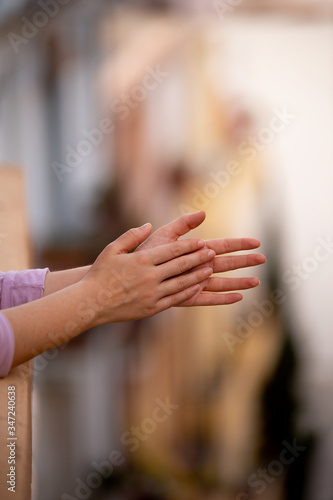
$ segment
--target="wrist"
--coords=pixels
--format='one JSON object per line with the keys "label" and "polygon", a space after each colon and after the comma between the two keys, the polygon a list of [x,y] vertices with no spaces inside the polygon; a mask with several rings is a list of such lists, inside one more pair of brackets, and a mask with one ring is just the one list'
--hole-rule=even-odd
{"label": "wrist", "polygon": [[112,293],[107,288],[103,288],[100,283],[96,280],[94,275],[87,274],[80,282],[75,285],[79,288],[79,293],[80,299],[77,304],[76,309],[76,314],[84,329],[87,329],[102,325],[106,323],[110,322],[110,312],[112,300]]}
{"label": "wrist", "polygon": [[46,274],[44,286],[44,296],[46,296],[61,290],[77,283],[84,278],[84,277],[90,269],[91,266],[85,266],[66,270],[53,272],[49,272]]}

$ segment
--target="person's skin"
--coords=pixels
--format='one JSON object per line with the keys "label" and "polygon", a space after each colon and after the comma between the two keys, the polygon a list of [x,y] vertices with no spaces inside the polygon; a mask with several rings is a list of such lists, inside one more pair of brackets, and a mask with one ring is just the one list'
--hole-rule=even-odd
{"label": "person's skin", "polygon": [[88,329],[106,323],[132,320],[150,316],[190,298],[200,289],[198,283],[206,279],[212,271],[209,265],[200,270],[195,267],[210,261],[215,255],[214,251],[207,249],[203,240],[192,239],[171,243],[136,253],[129,253],[147,238],[152,229],[149,224],[140,228],[132,229],[105,248],[83,278],[76,283],[29,303],[2,311],[12,325],[15,341],[13,367],[33,357],[74,337]]}
{"label": "person's skin", "polygon": [[[243,290],[255,287],[260,283],[256,277],[230,278],[212,277],[201,283],[200,290],[191,298],[178,305],[181,306],[224,305],[240,301],[244,297],[239,293],[225,293],[221,294],[216,292],[226,292],[238,290]],[[205,211],[200,211],[195,213],[182,216],[155,231],[142,244],[137,247],[136,251],[140,251],[154,248],[158,246],[177,241],[181,237],[202,224],[205,219]],[[74,269],[48,273],[46,277],[44,295],[48,295],[77,282],[86,275],[91,266],[87,266]],[[266,262],[266,258],[260,254],[241,255],[217,257],[210,263],[214,273],[218,273],[241,268],[255,266]],[[250,238],[231,239],[224,238],[209,240],[205,243],[207,247],[214,250],[217,256],[240,250],[250,250],[258,248],[261,244],[258,240]]]}
{"label": "person's skin", "polygon": [[221,239],[204,241],[197,239],[177,240],[182,236],[199,225],[205,218],[203,211],[180,218],[150,235],[152,229],[150,224],[129,231],[105,248],[92,266],[55,273],[48,273],[45,282],[44,298],[27,304],[2,311],[11,323],[15,338],[15,349],[13,367],[53,347],[60,345],[88,329],[105,323],[131,320],[147,317],[174,306],[213,305],[234,303],[242,299],[242,295],[238,293],[222,294],[216,292],[249,288],[257,286],[259,282],[257,278],[210,278],[211,272],[221,272],[242,267],[265,263],[265,257],[259,254],[214,257],[227,252],[257,248],[260,244],[258,240],[246,238],[240,239]]}
{"label": "person's skin", "polygon": [[[235,290],[243,290],[255,287],[259,285],[259,280],[255,277],[231,278],[211,277],[200,285],[200,291],[191,298],[178,305],[182,307],[187,306],[203,306],[232,304],[243,299],[242,293],[233,293]],[[213,273],[219,273],[237,269],[259,265],[266,262],[265,256],[261,254],[250,254],[230,256],[231,255],[222,256],[223,254],[230,253],[241,250],[251,250],[260,247],[260,241],[252,238],[224,238],[220,239],[206,240],[206,247],[214,250],[217,256],[212,260],[211,265]],[[151,248],[160,245],[175,241],[186,234],[191,230],[196,228],[202,224],[205,219],[206,215],[204,211],[200,211],[195,213],[185,215],[162,227],[156,231],[143,243],[136,249],[139,250]],[[221,292],[231,292],[231,293],[218,293]]]}

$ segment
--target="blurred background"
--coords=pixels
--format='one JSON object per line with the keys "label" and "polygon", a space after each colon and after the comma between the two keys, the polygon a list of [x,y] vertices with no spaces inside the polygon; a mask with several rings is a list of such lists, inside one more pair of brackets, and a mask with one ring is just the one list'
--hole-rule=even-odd
{"label": "blurred background", "polygon": [[333,500],[333,351],[331,310],[333,263],[332,197],[333,187],[333,2],[329,0],[85,0],[2,0],[0,6],[0,162],[25,172],[27,207],[36,267],[49,267],[53,270],[91,263],[105,245],[130,227],[151,221],[155,229],[184,213],[204,209],[208,217],[196,234],[205,238],[250,236],[260,238],[268,264],[248,272],[261,278],[261,287],[245,293],[243,302],[226,308],[176,309],[142,321],[104,326],[34,360],[34,500],[112,499],[121,500]]}

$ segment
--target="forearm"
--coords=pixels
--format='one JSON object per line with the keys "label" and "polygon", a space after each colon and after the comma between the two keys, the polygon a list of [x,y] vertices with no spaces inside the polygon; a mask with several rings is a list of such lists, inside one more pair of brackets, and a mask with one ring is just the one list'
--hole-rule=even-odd
{"label": "forearm", "polygon": [[51,348],[55,347],[73,338],[84,331],[94,326],[97,314],[83,317],[78,311],[88,292],[84,283],[79,283],[67,287],[63,290],[54,293],[41,299],[19,306],[3,310],[2,313],[7,317],[11,324],[14,333],[15,343],[14,357],[12,367],[16,366]]}
{"label": "forearm", "polygon": [[47,273],[45,280],[44,297],[54,293],[72,285],[79,282],[87,273],[91,266],[85,266],[71,269]]}

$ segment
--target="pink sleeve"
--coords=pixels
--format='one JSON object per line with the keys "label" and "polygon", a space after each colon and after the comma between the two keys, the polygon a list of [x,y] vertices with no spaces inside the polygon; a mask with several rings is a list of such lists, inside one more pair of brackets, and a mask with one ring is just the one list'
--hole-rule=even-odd
{"label": "pink sleeve", "polygon": [[20,271],[21,272],[14,271],[10,271],[6,273],[0,273],[0,309],[4,309],[24,304],[40,298],[43,296],[45,277],[49,270],[47,269],[39,269]]}
{"label": "pink sleeve", "polygon": [[[6,309],[39,299],[43,296],[45,277],[49,269],[45,269],[27,270],[19,272],[15,271],[11,271],[6,273],[0,273],[0,309]],[[0,377],[4,377],[9,373],[12,363],[14,352],[14,335],[9,320],[0,312]]]}
{"label": "pink sleeve", "polygon": [[0,377],[5,377],[9,372],[11,367],[14,354],[14,335],[9,321],[6,316],[0,313]]}

